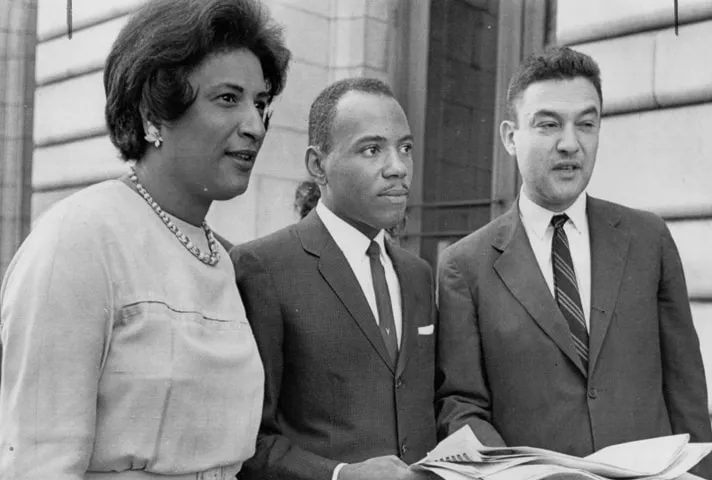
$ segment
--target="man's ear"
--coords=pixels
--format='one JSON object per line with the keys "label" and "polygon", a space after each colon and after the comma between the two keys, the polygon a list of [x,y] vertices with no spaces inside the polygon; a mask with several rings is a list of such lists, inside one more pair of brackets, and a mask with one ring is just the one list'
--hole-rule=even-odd
{"label": "man's ear", "polygon": [[305,162],[306,168],[309,174],[318,185],[323,186],[327,183],[326,173],[324,167],[324,160],[326,159],[326,155],[322,153],[318,147],[310,145],[307,149],[305,155]]}
{"label": "man's ear", "polygon": [[516,147],[514,139],[514,135],[517,129],[516,124],[512,121],[508,120],[504,120],[500,125],[499,129],[501,140],[504,146],[508,153],[512,156],[516,156]]}

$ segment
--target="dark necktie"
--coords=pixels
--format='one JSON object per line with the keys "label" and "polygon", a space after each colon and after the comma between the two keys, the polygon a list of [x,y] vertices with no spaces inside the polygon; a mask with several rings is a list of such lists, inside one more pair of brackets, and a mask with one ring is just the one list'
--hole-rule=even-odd
{"label": "dark necktie", "polygon": [[379,327],[389,354],[394,365],[395,365],[398,355],[398,344],[391,300],[385,276],[385,272],[380,260],[380,248],[378,243],[372,240],[366,252],[369,258],[373,284],[376,300],[377,308],[379,319]]}
{"label": "dark necktie", "polygon": [[552,242],[552,260],[556,301],[563,315],[568,322],[572,338],[577,352],[582,362],[585,372],[588,368],[588,335],[574,268],[567,236],[564,230],[564,225],[568,220],[568,216],[564,214],[553,216],[551,221],[554,231]]}

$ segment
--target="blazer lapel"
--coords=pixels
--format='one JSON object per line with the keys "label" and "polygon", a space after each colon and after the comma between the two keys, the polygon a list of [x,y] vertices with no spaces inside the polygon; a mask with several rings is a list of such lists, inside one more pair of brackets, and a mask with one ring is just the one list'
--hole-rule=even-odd
{"label": "blazer lapel", "polygon": [[307,252],[319,257],[318,268],[322,276],[332,289],[378,354],[393,372],[394,368],[377,324],[369,305],[359,283],[345,257],[314,210],[297,226],[297,232],[301,239],[303,247]]}
{"label": "blazer lapel", "polygon": [[502,218],[498,234],[492,246],[502,253],[494,263],[494,268],[510,291],[523,306],[541,328],[576,366],[582,374],[587,375],[575,350],[569,328],[554,299],[541,272],[520,219],[517,202]]}
{"label": "blazer lapel", "polygon": [[588,197],[587,202],[587,213],[589,224],[591,259],[591,305],[589,351],[589,370],[593,372],[609,327],[620,287],[626,262],[630,239],[628,235],[616,226],[620,223],[620,218],[602,202],[594,198]]}
{"label": "blazer lapel", "polygon": [[398,359],[396,369],[396,376],[400,376],[404,371],[410,356],[410,351],[416,348],[417,344],[417,324],[414,316],[416,309],[418,300],[411,280],[416,278],[415,273],[414,266],[398,248],[393,248],[386,242],[388,252],[399,280],[401,295],[402,326],[401,331],[401,339]]}

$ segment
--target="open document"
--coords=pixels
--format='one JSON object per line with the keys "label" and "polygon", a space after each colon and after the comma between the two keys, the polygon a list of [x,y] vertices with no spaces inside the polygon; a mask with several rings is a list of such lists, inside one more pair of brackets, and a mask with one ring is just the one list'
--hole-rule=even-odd
{"label": "open document", "polygon": [[410,468],[426,470],[446,480],[459,480],[472,479],[493,480],[586,479],[673,480],[684,474],[712,451],[712,443],[690,443],[688,434],[666,436],[609,446],[583,458],[534,447],[486,447],[477,438],[469,427],[464,427],[442,441],[423,459]]}

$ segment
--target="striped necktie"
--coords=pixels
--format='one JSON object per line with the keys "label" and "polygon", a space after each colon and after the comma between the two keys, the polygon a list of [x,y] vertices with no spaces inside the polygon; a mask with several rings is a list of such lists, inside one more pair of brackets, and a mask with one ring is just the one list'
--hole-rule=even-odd
{"label": "striped necktie", "polygon": [[588,335],[574,268],[567,236],[564,230],[564,224],[570,219],[566,214],[552,216],[551,224],[554,228],[554,234],[552,240],[552,258],[555,292],[555,298],[560,309],[569,326],[573,343],[582,363],[585,372],[588,368]]}

